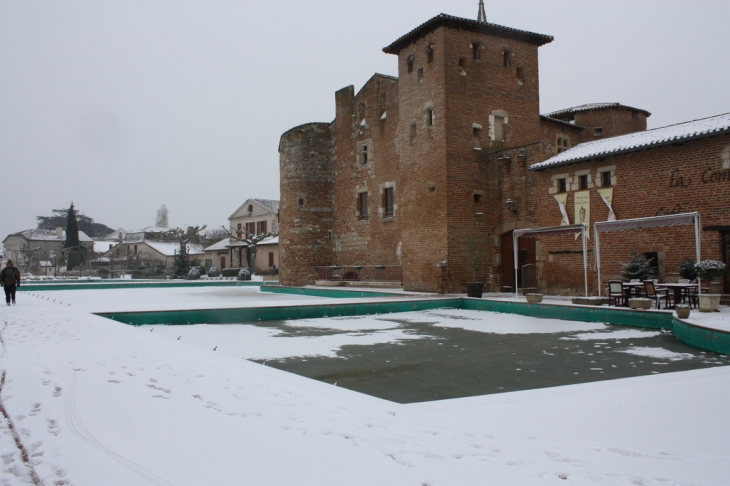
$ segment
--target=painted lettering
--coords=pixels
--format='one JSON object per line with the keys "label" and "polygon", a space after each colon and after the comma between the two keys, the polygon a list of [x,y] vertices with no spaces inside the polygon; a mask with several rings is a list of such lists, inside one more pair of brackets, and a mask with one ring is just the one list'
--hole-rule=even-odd
{"label": "painted lettering", "polygon": [[655,216],[678,214],[682,213],[683,211],[682,205],[678,203],[679,204],[673,205],[675,206],[670,209],[669,209],[663,206],[658,209],[655,214]]}
{"label": "painted lettering", "polygon": [[711,183],[726,182],[730,182],[730,170],[726,170],[714,171],[710,167],[703,172],[702,177],[702,182],[705,184]]}
{"label": "painted lettering", "polygon": [[686,183],[683,176],[677,174],[681,169],[676,169],[671,173],[670,184],[670,188],[677,187],[688,187],[692,182],[691,177]]}

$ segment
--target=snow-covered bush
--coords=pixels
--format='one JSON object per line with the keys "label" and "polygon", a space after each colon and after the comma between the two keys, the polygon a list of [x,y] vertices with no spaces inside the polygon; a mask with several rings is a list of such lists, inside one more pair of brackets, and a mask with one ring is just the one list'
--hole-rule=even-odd
{"label": "snow-covered bush", "polygon": [[713,260],[703,260],[695,265],[695,268],[701,279],[707,281],[712,281],[720,278],[724,276],[727,270],[726,264],[722,262]]}
{"label": "snow-covered bush", "polygon": [[220,276],[220,272],[218,268],[214,266],[211,266],[207,273],[208,277],[218,277]]}
{"label": "snow-covered bush", "polygon": [[191,280],[195,280],[200,278],[200,273],[198,269],[194,267],[189,270],[187,279]]}
{"label": "snow-covered bush", "polygon": [[682,278],[687,279],[691,281],[697,279],[698,273],[695,267],[696,263],[690,258],[685,258],[682,262],[679,269],[679,273]]}
{"label": "snow-covered bush", "polygon": [[247,268],[242,268],[239,272],[238,271],[237,280],[246,281],[251,280],[251,274],[249,269]]}

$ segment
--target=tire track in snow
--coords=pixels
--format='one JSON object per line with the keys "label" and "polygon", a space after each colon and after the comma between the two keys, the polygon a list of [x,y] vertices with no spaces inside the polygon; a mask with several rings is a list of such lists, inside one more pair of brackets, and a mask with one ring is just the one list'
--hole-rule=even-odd
{"label": "tire track in snow", "polygon": [[66,396],[64,407],[68,424],[73,433],[97,450],[103,453],[127,469],[148,482],[157,486],[173,486],[173,485],[139,465],[124,457],[110,450],[100,443],[88,429],[84,425],[78,412],[75,399],[77,384],[77,374],[75,371]]}
{"label": "tire track in snow", "polygon": [[[14,424],[5,407],[4,401],[2,397],[2,392],[4,388],[6,377],[6,371],[4,368],[0,370],[0,413],[5,419],[8,425],[8,429],[19,452],[26,469],[29,478],[33,485],[38,486],[44,486],[35,470],[30,460],[30,456],[27,450],[23,444]],[[0,331],[0,357],[4,362],[5,352],[5,343],[2,334],[8,326],[7,321],[4,321],[3,327]]]}

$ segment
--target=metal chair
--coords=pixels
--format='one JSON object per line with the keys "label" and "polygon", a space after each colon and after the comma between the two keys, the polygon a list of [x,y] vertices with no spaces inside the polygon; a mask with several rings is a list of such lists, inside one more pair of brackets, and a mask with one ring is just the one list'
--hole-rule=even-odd
{"label": "metal chair", "polygon": [[671,296],[668,291],[668,289],[657,289],[655,285],[653,280],[644,280],[644,286],[645,292],[647,297],[654,300],[656,309],[661,309],[660,300],[664,299],[665,303],[665,307],[670,307],[672,304],[671,300]]}
{"label": "metal chair", "polygon": [[621,280],[609,280],[608,284],[609,290],[609,306],[613,304],[615,306],[621,306],[625,305],[625,298],[624,291]]}

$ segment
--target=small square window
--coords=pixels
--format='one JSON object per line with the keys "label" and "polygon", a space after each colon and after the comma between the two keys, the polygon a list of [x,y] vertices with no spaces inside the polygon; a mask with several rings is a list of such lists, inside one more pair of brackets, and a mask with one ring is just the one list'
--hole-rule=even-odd
{"label": "small square window", "polygon": [[602,187],[608,187],[612,186],[612,172],[610,171],[605,171],[600,173],[601,183]]}
{"label": "small square window", "polygon": [[594,130],[594,137],[602,137],[603,135],[603,131],[602,127],[595,127]]}
{"label": "small square window", "polygon": [[580,175],[579,178],[579,186],[581,190],[588,189],[589,180],[589,176],[587,174],[585,175]]}
{"label": "small square window", "polygon": [[557,141],[557,153],[560,153],[565,151],[569,149],[570,147],[570,139],[566,137],[560,136],[558,136]]}
{"label": "small square window", "polygon": [[558,192],[567,192],[567,179],[563,178],[557,180]]}
{"label": "small square window", "polygon": [[484,196],[480,193],[475,193],[473,196],[475,204],[476,203],[480,203],[482,200],[482,196]]}

